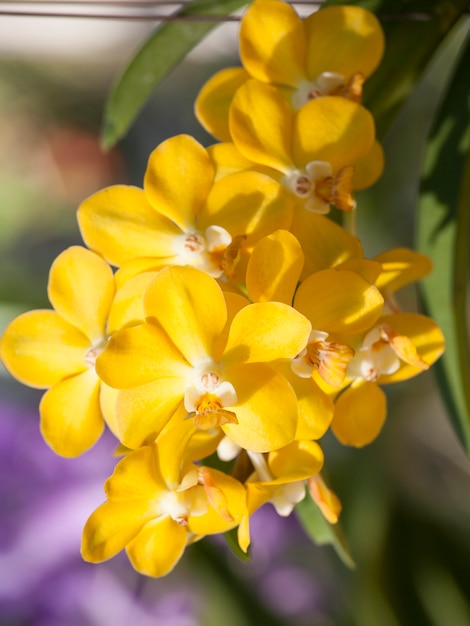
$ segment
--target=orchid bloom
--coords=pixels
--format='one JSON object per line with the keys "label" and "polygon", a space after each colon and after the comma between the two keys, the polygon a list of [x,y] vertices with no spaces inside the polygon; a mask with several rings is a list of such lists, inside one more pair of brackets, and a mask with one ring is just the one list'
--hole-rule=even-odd
{"label": "orchid bloom", "polygon": [[[169,267],[160,271],[147,290],[144,299],[147,323],[116,332],[97,361],[97,372],[106,383],[120,390],[116,404],[116,420],[121,441],[132,449],[155,438],[183,402],[187,413],[200,429],[221,428],[232,440],[243,448],[259,452],[266,452],[286,445],[294,439],[298,416],[297,398],[289,383],[270,363],[292,358],[304,348],[311,330],[308,319],[286,304],[275,302],[261,302],[244,306],[237,312],[232,306],[228,307],[226,298],[215,280],[199,270],[187,267]],[[232,294],[227,294],[230,302]]]}
{"label": "orchid bloom", "polygon": [[304,255],[297,239],[287,231],[279,230],[259,241],[254,248],[247,267],[247,287],[250,298],[256,302],[278,301],[290,304],[308,318],[312,325],[312,330],[304,348],[288,363],[278,363],[277,367],[289,381],[297,395],[300,412],[296,439],[317,439],[323,435],[331,422],[333,407],[331,400],[319,387],[321,380],[337,389],[342,387],[348,365],[354,355],[354,348],[337,338],[343,336],[353,336],[368,329],[378,320],[383,308],[383,299],[379,291],[370,281],[353,271],[345,269],[326,269],[315,272],[309,276],[297,287],[302,271]]}
{"label": "orchid bloom", "polygon": [[92,447],[104,429],[103,413],[112,420],[114,391],[102,384],[95,370],[96,359],[106,346],[109,337],[117,328],[144,320],[140,294],[141,284],[132,283],[116,293],[113,274],[108,264],[96,254],[79,246],[73,246],[60,254],[53,263],[49,274],[48,295],[54,310],[36,310],[25,313],[14,319],[6,329],[1,342],[1,358],[7,369],[21,382],[32,387],[48,389],[40,402],[41,431],[46,441],[56,453],[65,456],[77,456]]}
{"label": "orchid bloom", "polygon": [[355,206],[351,194],[353,189],[364,186],[363,181],[355,186],[354,173],[356,164],[370,153],[374,145],[375,129],[372,115],[360,105],[345,99],[330,96],[310,101],[295,113],[275,87],[250,79],[236,92],[231,105],[229,119],[232,141],[243,157],[257,165],[273,170],[272,174],[291,194],[297,205],[316,213],[328,213],[331,204],[344,211],[351,211]]}
{"label": "orchid bloom", "polygon": [[99,562],[110,558],[125,548],[130,561],[137,571],[157,578],[170,572],[181,557],[187,545],[205,535],[224,532],[238,525],[246,512],[246,496],[244,487],[235,479],[217,470],[193,463],[187,456],[187,445],[196,429],[189,420],[166,431],[152,444],[131,452],[118,463],[113,474],[105,483],[106,501],[90,517],[83,531],[82,554],[86,561]]}
{"label": "orchid bloom", "polygon": [[214,183],[214,167],[206,150],[192,136],[180,135],[166,140],[155,149],[150,156],[144,179],[144,189],[122,185],[114,186],[101,190],[83,202],[78,211],[78,219],[83,238],[88,246],[99,253],[111,264],[122,268],[116,277],[119,283],[140,272],[160,269],[168,265],[193,266],[216,278],[226,275],[232,276],[242,247],[248,250],[261,237],[278,227],[288,227],[291,219],[291,208],[286,194],[277,182],[262,174],[254,172],[239,172]]}
{"label": "orchid bloom", "polygon": [[299,109],[311,100],[326,96],[341,96],[357,102],[361,101],[363,81],[377,68],[382,56],[384,47],[384,38],[378,19],[368,11],[356,6],[334,6],[320,9],[304,19],[300,18],[292,6],[277,0],[255,0],[249,7],[242,18],[240,28],[240,55],[243,67],[224,69],[211,78],[203,87],[197,99],[195,108],[198,119],[209,132],[222,141],[230,141],[230,131],[228,123],[228,112],[235,93],[246,81],[252,78],[275,87],[285,98],[291,107]]}
{"label": "orchid bloom", "polygon": [[377,437],[385,421],[386,415],[386,397],[379,385],[403,381],[415,376],[428,369],[443,353],[445,344],[442,332],[435,322],[426,316],[415,313],[397,313],[383,316],[362,338],[356,347],[355,356],[349,364],[347,372],[347,383],[351,383],[339,396],[336,401],[332,429],[337,438],[344,444],[359,447],[365,446]]}

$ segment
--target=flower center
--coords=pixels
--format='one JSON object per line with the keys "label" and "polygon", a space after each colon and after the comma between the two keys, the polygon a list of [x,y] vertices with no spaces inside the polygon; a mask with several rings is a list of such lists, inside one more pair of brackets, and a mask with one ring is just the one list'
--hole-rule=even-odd
{"label": "flower center", "polygon": [[339,389],[343,384],[348,366],[354,356],[354,351],[350,346],[332,341],[326,341],[329,333],[313,330],[310,335],[308,344],[304,350],[291,361],[291,368],[294,373],[303,378],[310,378],[315,370],[317,370],[322,379],[331,386]]}
{"label": "flower center", "polygon": [[307,164],[304,171],[294,170],[284,177],[283,184],[294,194],[305,201],[304,207],[309,211],[321,214],[328,213],[332,204],[341,210],[350,211],[356,206],[351,196],[352,188],[352,178],[354,171],[354,166],[346,166],[333,175],[331,166],[328,162],[318,161],[313,161]]}
{"label": "flower center", "polygon": [[108,342],[107,338],[101,340],[93,345],[86,351],[84,359],[86,366],[90,369],[94,369],[97,359],[104,350]]}
{"label": "flower center", "polygon": [[293,107],[298,110],[310,100],[326,96],[340,96],[356,102],[360,103],[362,99],[362,88],[365,78],[361,72],[354,73],[348,81],[342,74],[335,72],[323,72],[313,81],[305,81],[301,82],[291,97],[291,102]]}
{"label": "flower center", "polygon": [[361,378],[369,382],[375,382],[382,375],[394,374],[400,367],[402,361],[422,370],[426,370],[430,367],[418,353],[415,345],[409,337],[397,333],[387,324],[383,324],[374,328],[365,336],[362,345],[354,358],[349,365],[348,374],[357,378]]}
{"label": "flower center", "polygon": [[218,373],[212,370],[203,373],[195,384],[190,385],[186,389],[184,397],[184,405],[187,412],[193,415],[195,425],[199,428],[204,430],[221,426],[228,423],[238,423],[235,413],[229,411],[224,407],[236,405],[237,401],[237,396],[233,385],[227,381],[222,381]]}
{"label": "flower center", "polygon": [[186,473],[176,489],[165,491],[159,499],[158,504],[158,509],[160,514],[167,515],[180,525],[187,525],[190,516],[204,514],[207,510],[207,506],[204,501],[198,496],[200,482],[198,469],[195,467]]}
{"label": "flower center", "polygon": [[204,235],[196,231],[190,233],[186,233],[178,237],[175,243],[175,251],[179,259],[181,265],[188,265],[194,267],[203,271],[215,278],[219,278],[224,272],[224,258],[227,250],[232,242],[232,237],[225,229],[219,226],[213,225],[206,228]]}

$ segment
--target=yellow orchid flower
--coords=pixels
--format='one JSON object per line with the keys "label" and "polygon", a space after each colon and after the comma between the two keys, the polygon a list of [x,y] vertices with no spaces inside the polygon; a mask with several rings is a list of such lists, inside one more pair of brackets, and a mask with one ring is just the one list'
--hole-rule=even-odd
{"label": "yellow orchid flower", "polygon": [[131,283],[116,294],[113,275],[110,267],[101,257],[81,247],[73,246],[60,254],[53,263],[49,274],[48,295],[54,310],[35,310],[22,314],[10,323],[2,338],[0,346],[2,361],[11,374],[21,382],[32,387],[48,389],[40,402],[41,432],[46,441],[58,455],[76,457],[94,445],[104,429],[103,411],[112,427],[115,392],[101,382],[95,370],[96,359],[105,347],[109,336],[117,328],[143,320],[143,307],[140,295],[141,284]]}
{"label": "yellow orchid flower", "polygon": [[289,516],[296,504],[304,498],[306,493],[306,480],[316,475],[322,469],[324,458],[320,446],[314,441],[297,440],[284,447],[267,455],[253,452],[248,452],[254,471],[245,484],[247,491],[247,511],[239,526],[238,533],[238,538],[241,549],[246,552],[250,543],[249,518],[257,509],[267,502],[271,502],[280,516]]}
{"label": "yellow orchid flower", "polygon": [[335,403],[335,411],[332,424],[332,430],[341,443],[358,447],[365,446],[377,437],[386,419],[386,398],[379,385],[399,382],[411,378],[428,369],[443,353],[445,344],[443,334],[437,325],[428,317],[415,313],[395,313],[381,318],[362,338],[356,348],[355,356],[349,364],[347,372],[347,383],[353,383],[340,394]]}
{"label": "yellow orchid flower", "polygon": [[272,175],[290,191],[297,204],[312,212],[327,213],[332,204],[341,210],[350,211],[355,205],[351,195],[354,184],[353,177],[356,163],[365,158],[374,146],[375,129],[372,115],[360,105],[345,99],[330,96],[310,101],[295,113],[274,87],[252,79],[237,90],[231,105],[229,119],[232,140],[238,150],[245,159],[273,170]]}
{"label": "yellow orchid flower", "polygon": [[261,237],[278,227],[289,227],[292,212],[286,192],[272,179],[257,172],[239,172],[214,183],[214,167],[206,149],[190,136],[180,135],[166,140],[155,149],[150,156],[144,180],[144,189],[122,185],[113,186],[100,191],[83,202],[78,211],[78,219],[83,238],[88,246],[99,253],[111,264],[122,268],[117,277],[119,285],[135,274],[171,265],[186,265],[198,268],[217,278],[225,274],[231,275],[242,245],[247,251]]}
{"label": "yellow orchid flower", "polygon": [[238,525],[246,510],[246,495],[244,487],[237,480],[217,470],[193,463],[187,455],[187,448],[196,428],[189,420],[163,433],[154,444],[131,452],[118,463],[113,474],[105,484],[107,501],[94,511],[85,525],[82,543],[82,555],[85,560],[95,562],[107,560],[125,548],[128,556],[135,569],[145,575],[156,577],[162,576],[171,571],[181,557],[187,545],[205,535],[224,532]]}
{"label": "yellow orchid flower", "polygon": [[[275,365],[289,381],[296,393],[299,405],[299,419],[296,435],[297,439],[317,439],[325,433],[333,416],[333,405],[331,399],[319,386],[319,378],[336,389],[342,388],[349,363],[354,355],[354,350],[347,342],[338,340],[337,336],[345,336],[368,330],[378,319],[382,312],[383,298],[372,282],[358,273],[347,269],[324,269],[310,275],[298,285],[302,270],[304,255],[298,240],[288,231],[279,230],[259,241],[254,248],[248,264],[246,278],[248,294],[254,302],[276,301],[291,304],[308,318],[313,327],[305,347],[288,363],[279,363]],[[376,272],[380,272],[380,266],[375,262]]]}
{"label": "yellow orchid flower", "polygon": [[243,306],[235,315],[228,327],[226,298],[216,281],[202,271],[188,267],[169,267],[160,271],[146,291],[144,301],[147,323],[117,332],[97,361],[97,372],[108,385],[121,390],[116,405],[119,435],[123,444],[133,449],[155,438],[182,403],[200,429],[219,427],[236,443],[249,450],[265,452],[287,445],[294,439],[298,416],[297,398],[288,381],[269,364],[275,360],[293,358],[306,344],[311,328],[310,322],[293,308],[283,303],[263,302]]}
{"label": "yellow orchid flower", "polygon": [[223,141],[230,141],[228,113],[232,100],[238,88],[252,78],[276,87],[294,109],[299,109],[311,100],[326,96],[341,96],[357,102],[361,101],[363,81],[377,68],[383,54],[384,39],[381,27],[376,17],[367,10],[354,6],[337,6],[321,9],[302,20],[289,4],[275,0],[255,0],[245,12],[240,24],[240,55],[243,67],[223,70],[210,79],[202,89],[196,101],[195,109],[197,117],[204,127],[217,138]]}

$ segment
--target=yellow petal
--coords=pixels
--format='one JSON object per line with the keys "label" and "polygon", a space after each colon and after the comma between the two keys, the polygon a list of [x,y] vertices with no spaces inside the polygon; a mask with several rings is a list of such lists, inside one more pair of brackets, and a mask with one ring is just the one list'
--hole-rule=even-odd
{"label": "yellow petal", "polygon": [[135,501],[106,502],[96,509],[89,518],[84,528],[82,540],[81,553],[84,560],[92,562],[99,562],[109,559],[122,550],[136,535],[143,526],[155,515],[148,501],[142,500],[133,500]]}
{"label": "yellow petal", "polygon": [[5,331],[0,345],[2,361],[10,373],[22,383],[33,387],[44,388],[50,387],[66,377],[76,374],[86,370],[85,357],[86,352],[90,345],[89,339],[79,330],[62,319],[56,312],[48,310],[35,310],[23,314],[13,320]]}
{"label": "yellow petal", "polygon": [[241,309],[250,304],[249,300],[243,296],[237,293],[224,291],[224,296],[227,308],[227,321],[223,330],[216,341],[214,356],[215,354],[214,361],[219,362],[226,345],[231,324],[235,316]]}
{"label": "yellow petal", "polygon": [[94,370],[90,369],[82,373],[59,382],[43,395],[40,405],[41,422],[40,426],[43,437],[56,454],[67,457],[75,457],[81,454],[93,446],[100,436],[104,428],[104,423],[100,408],[99,392],[100,388],[100,381]]}
{"label": "yellow petal", "polygon": [[119,391],[110,387],[103,382],[101,382],[100,389],[100,398],[99,396],[101,412],[106,424],[114,435],[117,437],[116,416],[116,402]]}
{"label": "yellow petal", "polygon": [[158,455],[155,446],[145,446],[135,451],[131,451],[121,460],[117,464],[112,475],[105,483],[105,490],[108,500],[127,502],[141,500],[154,501],[161,491],[166,491],[166,486],[159,470]]}
{"label": "yellow petal", "polygon": [[[209,502],[209,508],[203,515],[191,516],[188,525],[188,530],[193,533],[206,535],[224,532],[229,529],[235,527],[240,521],[246,510],[246,492],[242,484],[230,476],[220,471],[210,468],[201,468],[200,472],[205,478],[207,484],[206,491]],[[211,494],[208,493],[209,483],[210,485]]]}
{"label": "yellow petal", "polygon": [[198,95],[195,104],[195,113],[197,118],[204,128],[216,138],[221,141],[230,141],[231,139],[228,122],[229,108],[236,90],[250,78],[249,73],[243,68],[236,67],[224,69],[218,72],[205,83]]}
{"label": "yellow petal", "polygon": [[159,145],[150,155],[144,179],[144,187],[147,197],[156,210],[170,219],[183,230],[187,231],[194,228],[195,218],[205,201],[214,179],[214,169],[210,158],[205,148],[193,138],[187,135],[179,135],[170,138]]}
{"label": "yellow petal", "polygon": [[192,420],[185,420],[174,425],[171,423],[157,439],[156,446],[159,467],[168,489],[174,490],[180,486],[182,476],[188,471],[193,469],[194,467],[188,455],[188,446],[189,442],[196,431],[196,428]]}
{"label": "yellow petal", "polygon": [[127,554],[134,568],[142,574],[154,577],[159,577],[167,574],[173,569],[183,554],[187,543],[187,532],[184,526],[180,526],[171,517],[165,516],[153,520],[146,525],[126,547]]}
{"label": "yellow petal", "polygon": [[349,259],[340,265],[338,269],[351,271],[359,275],[367,281],[377,286],[376,282],[381,272],[381,265],[376,261],[360,258],[356,258],[354,259]]}
{"label": "yellow petal", "polygon": [[384,47],[384,38],[380,24],[374,14],[359,7],[351,6],[338,6],[321,9],[304,20],[308,43],[308,75],[312,81],[323,72],[336,72],[348,79],[354,74],[359,72],[367,77],[374,71],[381,59]]}
{"label": "yellow petal", "polygon": [[310,495],[321,511],[326,520],[331,524],[337,523],[342,507],[340,500],[332,490],[328,488],[320,474],[311,477],[308,482],[308,487]]}
{"label": "yellow petal", "polygon": [[266,452],[277,449],[290,443],[294,438],[297,422],[298,413],[296,397],[294,392],[284,377],[267,365],[261,364],[250,364],[232,368],[227,373],[227,378],[233,385],[236,391],[238,400],[235,407],[230,407],[236,414],[239,424],[228,424],[221,428],[232,440],[243,448],[257,452]]}
{"label": "yellow petal", "polygon": [[381,175],[383,171],[385,163],[384,151],[381,145],[378,141],[375,140],[370,150],[361,158],[356,161],[355,165],[355,169],[352,181],[353,188],[357,190],[364,189],[373,185]]}
{"label": "yellow petal", "polygon": [[226,349],[222,360],[225,366],[243,362],[247,363],[266,362],[284,358],[294,358],[306,345],[311,329],[311,325],[308,319],[286,304],[274,302],[253,303],[242,309],[235,317],[232,323]]}
{"label": "yellow petal", "polygon": [[52,264],[49,276],[48,289],[49,300],[59,315],[68,322],[81,330],[89,339],[91,344],[101,341],[106,335],[106,324],[114,293],[114,282],[112,270],[102,258],[86,249],[78,246],[73,246],[61,253]]}
{"label": "yellow petal", "polygon": [[144,273],[136,275],[125,282],[117,291],[115,296],[109,313],[108,330],[110,336],[117,330],[126,326],[133,326],[145,322],[144,302],[143,297],[149,285],[158,273],[149,271]]}
{"label": "yellow petal", "polygon": [[387,291],[389,293],[394,293],[403,287],[428,275],[432,269],[432,262],[427,256],[419,252],[406,248],[393,248],[375,257],[376,261],[382,264],[382,271],[375,284],[379,289]]}
{"label": "yellow petal", "polygon": [[251,515],[264,504],[269,501],[271,497],[278,488],[276,485],[269,485],[265,483],[254,483],[246,482],[247,494],[248,514],[245,515],[240,523],[238,530],[238,541],[241,549],[245,552],[247,552],[251,540],[250,536],[249,517]]}
{"label": "yellow petal", "polygon": [[324,459],[323,451],[315,441],[297,440],[276,451],[270,452],[268,459],[268,465],[275,479],[269,484],[281,484],[306,479],[318,473],[321,469],[323,465]]}
{"label": "yellow petal", "polygon": [[240,56],[243,64],[253,78],[269,83],[295,86],[298,82],[306,77],[306,38],[302,22],[295,11],[289,4],[270,0],[256,0],[250,6],[244,15],[240,27]]}
{"label": "yellow petal", "polygon": [[382,384],[396,382],[408,379],[419,374],[427,367],[431,366],[442,354],[445,348],[445,340],[442,332],[435,322],[426,316],[415,313],[399,313],[391,315],[385,316],[379,322],[389,326],[395,334],[409,339],[420,361],[424,361],[425,367],[420,363],[415,364],[407,363],[402,363],[399,369],[393,374],[380,376],[379,382]]}
{"label": "yellow petal", "polygon": [[236,146],[244,157],[252,161],[286,173],[293,167],[291,152],[292,138],[292,112],[286,100],[272,87],[251,79],[239,88],[232,102],[229,116],[231,137]]}
{"label": "yellow petal", "polygon": [[253,162],[245,158],[236,147],[235,144],[226,142],[212,145],[207,149],[216,170],[216,180],[228,174],[249,169],[254,166]]}
{"label": "yellow petal", "polygon": [[335,412],[332,424],[332,431],[342,444],[358,447],[362,447],[372,442],[378,435],[385,421],[387,406],[385,393],[375,383],[367,382],[362,382],[347,389],[340,395],[335,404]]}
{"label": "yellow petal", "polygon": [[358,239],[350,234],[343,228],[328,218],[305,210],[295,211],[292,226],[290,230],[299,241],[305,254],[304,267],[301,278],[303,280],[318,270],[332,268],[343,263],[349,259],[362,258],[363,254],[361,243]]}
{"label": "yellow petal", "polygon": [[298,240],[289,232],[285,230],[278,230],[258,242],[254,248],[249,261],[246,276],[246,282],[250,298],[256,302],[273,301],[282,302],[290,305],[303,267],[304,254]]}
{"label": "yellow petal", "polygon": [[120,185],[107,188],[98,192],[83,202],[78,211],[78,220],[83,239],[88,247],[102,255],[112,265],[118,266],[137,257],[167,257],[174,254],[174,238],[181,233],[180,229],[163,215],[156,211],[149,202],[143,190],[130,186]]}
{"label": "yellow petal", "polygon": [[125,446],[134,449],[144,444],[153,442],[163,428],[170,419],[183,398],[186,385],[186,380],[182,378],[174,378],[166,377],[131,389],[121,391],[118,395],[116,403],[116,410],[115,427],[118,437]]}
{"label": "yellow petal", "polygon": [[293,209],[288,193],[280,184],[271,178],[258,172],[246,171],[231,174],[218,180],[214,185],[209,195],[205,209],[200,216],[200,226],[202,230],[212,224],[216,224],[226,229],[234,238],[239,235],[246,236],[245,247],[250,248],[262,237],[268,235],[278,228],[288,228],[291,222]]}
{"label": "yellow petal", "polygon": [[372,285],[357,274],[344,270],[329,269],[314,273],[301,284],[296,294],[294,303],[295,307],[311,321],[313,328],[331,333],[355,333],[369,329],[379,317],[383,307],[383,299],[376,287]]}
{"label": "yellow petal", "polygon": [[231,524],[235,520],[229,510],[227,498],[222,489],[215,484],[213,474],[210,468],[206,467],[200,467],[198,470],[199,481],[202,485],[210,505],[223,520]]}
{"label": "yellow petal", "polygon": [[237,539],[240,547],[243,552],[247,553],[251,541],[249,525],[249,514],[246,514],[241,521],[238,527],[237,534]]}
{"label": "yellow petal", "polygon": [[335,97],[323,97],[309,102],[298,111],[295,117],[293,129],[293,159],[296,166],[302,168],[312,161],[323,161],[330,164],[335,175],[343,167],[353,165],[371,149],[375,136],[375,129],[373,117],[364,107],[343,98]]}
{"label": "yellow petal", "polygon": [[276,365],[276,368],[280,370],[288,380],[295,391],[298,402],[299,416],[296,433],[296,439],[318,439],[324,435],[330,425],[333,415],[334,410],[333,403],[330,397],[320,389],[313,379],[302,378],[296,375],[291,369],[289,363],[284,365]]}
{"label": "yellow petal", "polygon": [[150,324],[142,325],[121,330],[112,336],[105,351],[97,358],[96,367],[98,374],[102,380],[112,387],[120,389],[127,389],[148,383],[160,378],[175,376],[183,377],[187,374],[189,366],[185,364],[183,357],[170,340],[165,332],[159,328]]}
{"label": "yellow petal", "polygon": [[135,277],[142,274],[152,274],[155,278],[156,273],[165,267],[175,264],[179,264],[179,259],[178,255],[160,258],[154,257],[139,257],[126,262],[119,268],[115,275],[115,279],[116,289],[120,289],[129,281]]}
{"label": "yellow petal", "polygon": [[227,314],[224,296],[216,281],[203,272],[189,267],[170,267],[162,270],[148,289],[145,298],[145,308],[148,318],[156,320],[190,363],[194,365],[213,356],[216,339],[224,329]]}

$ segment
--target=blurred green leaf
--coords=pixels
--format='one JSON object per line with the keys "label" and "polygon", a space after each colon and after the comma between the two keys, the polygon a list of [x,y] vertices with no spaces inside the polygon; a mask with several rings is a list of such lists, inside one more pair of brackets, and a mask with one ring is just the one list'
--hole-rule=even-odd
{"label": "blurred green leaf", "polygon": [[239,545],[238,541],[237,532],[237,527],[224,533],[224,537],[227,543],[233,554],[241,560],[245,562],[249,561],[251,559],[250,550],[246,553],[242,551]]}
{"label": "blurred green leaf", "polygon": [[[217,24],[216,22],[192,22],[179,21],[166,23],[157,29],[143,45],[132,59],[116,83],[108,100],[105,112],[102,134],[103,147],[109,149],[125,134],[140,110],[157,86],[182,60]],[[226,15],[246,4],[246,0],[195,0],[178,13],[179,16]]]}
{"label": "blurred green leaf", "polygon": [[354,569],[356,566],[342,533],[340,526],[338,524],[332,525],[325,519],[320,510],[307,491],[306,497],[299,503],[295,506],[295,511],[300,522],[305,531],[315,544],[320,545],[331,545],[341,559],[349,568]]}
{"label": "blurred green leaf", "polygon": [[436,119],[427,145],[418,219],[418,246],[421,251],[429,255],[434,263],[434,273],[421,284],[426,310],[442,328],[446,339],[446,352],[436,366],[436,373],[455,429],[466,450],[470,453],[470,347],[468,323],[469,314],[468,309],[470,255],[469,241],[470,227],[470,95],[467,70],[470,66],[470,36],[467,36],[466,49],[456,69],[453,80]]}

